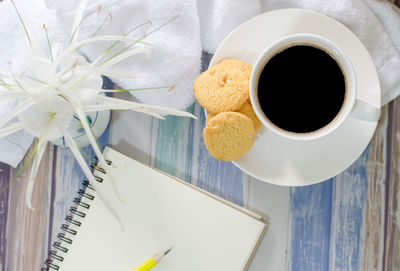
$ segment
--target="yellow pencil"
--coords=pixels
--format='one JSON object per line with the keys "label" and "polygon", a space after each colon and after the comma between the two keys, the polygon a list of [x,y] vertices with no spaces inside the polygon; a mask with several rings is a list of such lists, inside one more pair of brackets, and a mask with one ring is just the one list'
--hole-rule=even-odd
{"label": "yellow pencil", "polygon": [[163,251],[157,254],[156,254],[151,258],[135,269],[132,271],[147,271],[149,270],[159,263],[163,257],[169,253],[172,249],[173,248],[169,248],[169,249]]}

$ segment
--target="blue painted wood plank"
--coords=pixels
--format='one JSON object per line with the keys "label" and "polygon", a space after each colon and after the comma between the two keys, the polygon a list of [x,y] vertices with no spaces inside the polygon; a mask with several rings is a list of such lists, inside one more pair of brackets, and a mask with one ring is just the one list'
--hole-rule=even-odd
{"label": "blue painted wood plank", "polygon": [[333,204],[332,222],[331,231],[330,270],[352,270],[357,271],[361,269],[361,265],[363,244],[364,215],[366,206],[367,178],[369,146],[356,162],[352,164],[349,168],[336,177]]}
{"label": "blue painted wood plank", "polygon": [[220,161],[215,158],[210,156],[204,142],[202,131],[205,125],[205,115],[202,109],[198,103],[196,103],[197,110],[196,110],[196,115],[199,119],[196,124],[195,134],[197,132],[197,138],[195,145],[197,149],[195,152],[198,157],[194,157],[197,172],[195,172],[196,176],[196,183],[199,187],[233,202],[243,206],[243,175],[244,173],[230,162]]}
{"label": "blue painted wood plank", "polygon": [[306,187],[292,188],[291,197],[290,228],[290,256],[288,260],[290,270],[360,270],[362,256],[364,212],[366,204],[367,176],[369,149],[368,147],[356,162],[336,177],[322,183]]}
{"label": "blue painted wood plank", "polygon": [[[194,124],[195,120],[191,118],[172,116],[168,116],[163,120],[156,120],[157,126],[155,144],[155,152],[151,162],[153,166],[174,176],[191,183],[193,148],[194,145],[193,140]],[[186,111],[193,113],[194,107],[190,106]]]}
{"label": "blue painted wood plank", "polygon": [[330,243],[331,223],[332,203],[334,178],[321,183],[304,187],[291,188],[290,234],[289,247],[290,251],[288,263],[289,270],[298,271],[324,271],[329,270],[329,255]]}
{"label": "blue painted wood plank", "polygon": [[[187,119],[181,117],[171,116],[167,116],[165,120],[155,120],[156,125],[157,127],[154,136],[155,148],[152,160],[152,164],[153,166],[185,181],[196,184],[196,178],[192,175],[196,173],[197,167],[192,168],[196,158],[193,153],[198,153],[198,146],[199,142],[198,137],[195,133],[199,132],[194,130],[199,126],[199,120]],[[202,70],[206,70],[210,61],[212,56],[211,54],[203,53],[202,58]],[[186,110],[192,113],[199,117],[200,112],[198,107],[193,105]]]}

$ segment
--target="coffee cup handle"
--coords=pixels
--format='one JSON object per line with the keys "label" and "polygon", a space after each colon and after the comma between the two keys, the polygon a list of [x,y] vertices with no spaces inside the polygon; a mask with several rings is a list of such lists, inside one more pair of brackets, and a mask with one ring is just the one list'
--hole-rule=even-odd
{"label": "coffee cup handle", "polygon": [[371,122],[375,122],[378,121],[380,116],[381,112],[380,108],[378,108],[370,104],[363,101],[357,99],[350,114],[351,117],[358,119]]}

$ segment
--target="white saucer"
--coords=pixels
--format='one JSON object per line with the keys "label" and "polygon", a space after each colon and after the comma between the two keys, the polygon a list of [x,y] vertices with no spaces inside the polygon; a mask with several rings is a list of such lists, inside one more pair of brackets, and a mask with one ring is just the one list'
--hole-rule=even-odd
{"label": "white saucer", "polygon": [[[377,122],[368,122],[352,118],[348,118],[343,125],[332,133],[322,138],[311,141],[297,141],[281,137],[263,127],[260,131],[251,150],[245,155],[233,163],[249,175],[269,183],[288,186],[299,186],[313,184],[330,178],[338,174],[352,164],[364,151],[371,139],[377,126]],[[376,70],[368,51],[354,34],[340,23],[331,18],[313,11],[298,9],[282,9],[265,13],[253,18],[236,28],[221,44],[210,63],[210,67],[226,58],[236,58],[241,59],[253,65],[261,52],[273,42],[284,36],[297,33],[310,33],[322,36],[330,40],[338,46],[349,59],[352,64],[356,74],[357,86],[357,98],[380,108],[380,86]]]}

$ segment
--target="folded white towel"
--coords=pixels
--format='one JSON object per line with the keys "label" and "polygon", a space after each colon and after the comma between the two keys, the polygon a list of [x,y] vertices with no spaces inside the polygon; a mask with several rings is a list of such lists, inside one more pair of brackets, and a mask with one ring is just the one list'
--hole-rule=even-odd
{"label": "folded white towel", "polygon": [[236,27],[240,24],[246,21],[252,17],[260,13],[260,0],[225,0],[211,1],[197,0],[198,10],[201,28],[201,35],[202,49],[207,52],[214,53],[224,38]]}
{"label": "folded white towel", "polygon": [[[389,2],[372,0],[365,0],[365,2],[375,14],[378,18],[382,25],[385,29],[398,53],[400,53],[400,9]],[[382,105],[387,103],[395,98],[400,95],[400,87],[399,72],[400,70],[398,58],[399,57],[395,56],[392,65],[388,65],[385,70],[381,70],[381,73],[386,73],[386,76],[392,78],[388,80],[392,82],[392,88],[387,87],[386,91],[383,92],[382,97]]]}

